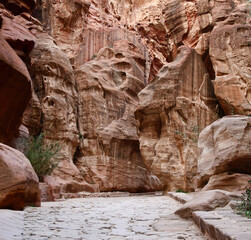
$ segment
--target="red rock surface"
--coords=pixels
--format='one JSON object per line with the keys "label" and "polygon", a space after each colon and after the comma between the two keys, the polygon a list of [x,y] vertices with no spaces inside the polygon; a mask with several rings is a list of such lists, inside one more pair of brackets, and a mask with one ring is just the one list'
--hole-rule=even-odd
{"label": "red rock surface", "polygon": [[217,102],[213,91],[213,87],[201,58],[192,48],[180,47],[178,56],[174,62],[166,64],[159,72],[151,83],[146,86],[146,88],[139,93],[139,105],[135,115],[138,122],[138,131],[140,139],[140,149],[145,163],[153,172],[156,176],[160,178],[167,191],[174,191],[179,189],[188,190],[192,190],[195,186],[195,177],[197,170],[197,158],[198,152],[197,143],[199,131],[212,122],[217,119],[216,106]]}
{"label": "red rock surface", "polygon": [[20,152],[3,144],[0,143],[0,208],[8,208],[16,210],[22,210],[26,206],[32,205],[36,206],[40,206],[40,192],[39,187],[38,178],[31,165],[28,159]]}
{"label": "red rock surface", "polygon": [[0,53],[0,86],[1,84],[0,93],[0,141],[5,143],[9,143],[14,136],[18,134],[18,129],[21,123],[22,119],[22,115],[31,97],[31,81],[29,73],[26,66],[0,34],[0,42],[1,46]]}
{"label": "red rock surface", "polygon": [[94,60],[87,63],[78,68],[75,74],[79,96],[79,128],[81,136],[80,141],[79,151],[76,156],[76,164],[85,177],[86,181],[99,184],[100,190],[103,191],[120,190],[133,192],[157,190],[162,188],[161,184],[155,176],[153,176],[144,164],[139,149],[139,143],[134,115],[138,99],[137,95],[140,90],[144,88],[144,80],[145,58],[136,48],[132,43],[127,45],[122,43],[112,48],[107,47],[100,50]]}
{"label": "red rock surface", "polygon": [[4,6],[14,14],[17,15],[23,12],[31,12],[35,7],[37,1],[35,0],[0,0],[0,3],[4,4]]}
{"label": "red rock surface", "polygon": [[[227,172],[247,174],[251,175],[251,148],[250,150],[251,142],[251,117],[245,116],[229,116],[218,120],[207,127],[201,132],[198,143],[200,151],[198,162],[198,187],[204,187],[207,183],[209,184],[208,188],[212,188],[212,183],[216,180],[220,181],[220,175]],[[223,177],[225,183],[227,178],[231,178],[231,175]],[[229,183],[229,190],[232,184],[233,191],[235,189],[234,184]],[[241,174],[238,179],[242,179]],[[215,187],[217,189],[217,183]]]}
{"label": "red rock surface", "polygon": [[[251,83],[250,76],[251,72],[250,61],[251,61],[250,54],[250,44],[249,44],[251,32],[250,15],[250,6],[248,9],[248,4],[244,4],[235,8],[233,12],[225,17],[224,21],[219,23],[212,32],[210,38],[210,55],[216,75],[214,83],[215,92],[226,115],[233,115],[237,114],[246,115],[251,115]],[[219,10],[216,9],[217,14]]]}
{"label": "red rock surface", "polygon": [[[161,188],[159,178],[169,191],[179,188],[186,190],[194,190],[198,155],[197,141],[199,132],[205,127],[224,114],[237,114],[250,115],[250,53],[249,38],[250,26],[249,3],[243,0],[188,1],[182,0],[149,0],[129,1],[123,0],[39,1],[37,9],[33,13],[37,19],[28,15],[37,1],[31,0],[5,1],[0,8],[0,34],[12,60],[2,67],[2,74],[15,73],[15,77],[10,77],[9,84],[1,78],[5,87],[0,89],[0,100],[8,101],[9,105],[0,110],[0,134],[1,141],[11,140],[17,134],[24,109],[31,98],[23,118],[23,123],[32,135],[36,135],[40,132],[46,132],[46,141],[52,142],[61,141],[62,153],[59,166],[50,177],[45,178],[59,198],[65,192],[95,191],[102,190],[147,191]],[[215,172],[216,178],[210,182],[211,186],[218,186],[217,181],[229,181]],[[33,82],[33,89],[29,90],[29,76],[24,62],[28,66]],[[13,105],[10,100],[14,95],[18,100]],[[2,62],[7,63],[4,55]],[[14,91],[8,90],[15,85]],[[13,82],[21,79],[18,84]],[[137,123],[134,115],[136,110]]]}

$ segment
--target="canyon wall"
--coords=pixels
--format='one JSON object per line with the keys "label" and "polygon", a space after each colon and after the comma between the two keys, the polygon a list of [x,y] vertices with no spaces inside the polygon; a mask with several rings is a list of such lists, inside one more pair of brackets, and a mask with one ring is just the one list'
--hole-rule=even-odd
{"label": "canyon wall", "polygon": [[[214,172],[205,179],[200,170],[202,147],[198,148],[199,133],[206,127],[224,115],[243,115],[250,116],[251,109],[250,98],[251,87],[250,76],[250,3],[243,0],[201,0],[196,1],[174,0],[61,0],[57,1],[44,0],[31,1],[0,1],[0,40],[1,44],[0,57],[1,61],[0,86],[0,141],[16,148],[16,140],[21,133],[21,129],[33,136],[44,133],[46,143],[59,142],[61,147],[60,160],[57,167],[50,176],[45,176],[45,182],[52,187],[56,198],[78,196],[78,192],[115,191],[125,191],[136,192],[160,190],[174,191],[179,189],[190,191],[203,187],[207,182],[213,181],[214,174],[224,174],[228,171]],[[249,174],[235,170],[236,174]],[[214,135],[209,131],[203,135]]]}
{"label": "canyon wall", "polygon": [[40,197],[40,192],[38,178],[29,161],[22,153],[11,147],[16,147],[16,139],[27,129],[22,125],[22,120],[23,114],[32,96],[32,80],[28,68],[30,60],[29,55],[35,43],[35,36],[25,27],[19,21],[20,13],[30,11],[36,6],[34,1],[25,2],[27,1],[1,1],[0,4],[0,208],[8,208],[17,210],[21,210],[25,207],[30,205],[39,206],[41,202]]}

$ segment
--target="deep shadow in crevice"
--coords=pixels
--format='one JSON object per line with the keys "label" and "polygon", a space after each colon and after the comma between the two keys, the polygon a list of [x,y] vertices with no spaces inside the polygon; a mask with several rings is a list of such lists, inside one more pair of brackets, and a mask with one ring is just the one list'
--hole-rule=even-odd
{"label": "deep shadow in crevice", "polygon": [[75,152],[73,158],[73,160],[74,166],[75,164],[78,168],[78,159],[83,157],[83,154],[80,148],[80,146],[78,146]]}
{"label": "deep shadow in crevice", "polygon": [[215,78],[215,73],[210,57],[209,53],[209,49],[202,55],[202,59],[207,70],[209,74],[211,80],[214,80]]}

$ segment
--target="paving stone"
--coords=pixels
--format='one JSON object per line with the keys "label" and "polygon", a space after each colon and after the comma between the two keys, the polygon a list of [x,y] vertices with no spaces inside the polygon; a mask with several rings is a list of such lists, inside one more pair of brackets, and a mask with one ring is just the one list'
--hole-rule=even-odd
{"label": "paving stone", "polygon": [[[74,199],[58,202],[44,202],[41,208],[33,208],[29,207],[25,209],[24,218],[24,231],[23,240],[61,239],[72,240],[78,239],[87,240],[117,240],[121,239],[132,240],[162,240],[160,239],[171,240],[183,239],[190,240],[201,240],[206,239],[195,226],[191,221],[188,225],[184,225],[184,220],[180,219],[176,216],[171,225],[168,223],[170,219],[169,215],[171,214],[173,219],[173,213],[181,204],[166,196],[161,196],[157,195],[112,197],[103,197]],[[183,226],[176,229],[173,224]],[[158,222],[159,228],[155,227]]]}
{"label": "paving stone", "polygon": [[201,231],[209,236],[214,239],[221,240],[251,240],[251,220],[238,215],[231,210],[226,208],[225,210],[217,210],[209,212],[197,211],[193,213],[193,217],[194,221],[201,230]]}

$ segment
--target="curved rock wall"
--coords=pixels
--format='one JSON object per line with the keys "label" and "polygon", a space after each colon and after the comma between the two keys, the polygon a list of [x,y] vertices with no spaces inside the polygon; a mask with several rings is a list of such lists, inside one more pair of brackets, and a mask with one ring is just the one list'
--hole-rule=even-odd
{"label": "curved rock wall", "polygon": [[[2,49],[0,104],[5,103],[0,110],[0,138],[2,142],[10,142],[18,133],[18,128],[22,121],[33,136],[41,132],[46,132],[46,141],[60,141],[62,146],[60,164],[50,177],[45,178],[60,198],[61,192],[100,191],[120,190],[127,191],[147,191],[161,189],[165,186],[166,190],[194,190],[196,181],[198,150],[197,143],[199,132],[218,118],[226,114],[232,115],[237,114],[250,115],[250,48],[249,44],[250,28],[250,3],[243,0],[202,0],[198,1],[172,0],[89,0],[59,1],[43,0],[37,1],[38,6],[33,12],[33,18],[30,14],[36,1],[31,0],[27,1],[0,1],[0,29],[1,41],[10,54],[8,60]],[[14,76],[5,81],[10,72]],[[29,101],[29,104],[22,118],[22,114]],[[15,86],[14,91],[10,93],[11,86]],[[6,104],[7,97],[13,99]],[[32,81],[32,90],[30,84],[30,74]]]}
{"label": "curved rock wall", "polygon": [[[189,190],[196,188],[195,177],[197,170],[197,158],[198,152],[197,143],[199,132],[205,127],[222,115],[222,107],[225,114],[248,114],[249,108],[248,96],[249,90],[247,60],[248,46],[245,39],[248,34],[248,23],[247,4],[243,1],[201,1],[165,0],[137,1],[109,0],[63,1],[42,1],[35,14],[42,22],[47,32],[52,36],[55,43],[62,50],[72,66],[73,78],[76,82],[77,98],[73,97],[77,102],[78,110],[74,112],[74,104],[62,102],[63,115],[72,112],[75,116],[78,139],[67,141],[70,148],[65,148],[67,161],[76,172],[78,182],[86,182],[102,190],[116,190],[159,189],[161,185],[157,179],[152,186],[152,173],[156,174],[168,190],[182,189]],[[225,29],[240,29],[239,25],[245,23],[245,31],[240,32],[239,39],[229,36],[230,45],[224,37],[219,35]],[[58,112],[53,112],[50,121],[64,121]],[[48,118],[48,112],[42,110],[42,118]],[[233,50],[226,50],[233,45],[237,47]],[[178,48],[183,45],[192,49]],[[242,99],[239,103],[231,98]],[[149,85],[141,92],[147,83],[152,81]],[[72,172],[65,166],[65,172]],[[53,82],[55,77],[51,77],[49,81]],[[137,124],[134,117],[136,109]],[[137,108],[138,94],[140,101]],[[32,106],[37,106],[35,99]],[[46,128],[43,122],[40,127]],[[54,174],[60,177],[60,172]],[[223,66],[235,66],[227,68]],[[225,71],[224,75],[219,71]],[[67,120],[63,125],[67,126]],[[217,99],[214,94],[215,88]],[[138,141],[137,133],[140,137]]]}
{"label": "curved rock wall", "polygon": [[2,1],[4,5],[0,4],[0,94],[0,208],[8,208],[16,210],[21,210],[25,207],[31,205],[40,206],[40,194],[38,178],[29,161],[22,153],[8,146],[17,147],[16,139],[23,134],[23,130],[27,131],[22,124],[22,116],[32,96],[32,84],[30,75],[28,69],[30,59],[29,54],[33,47],[35,42],[35,36],[25,27],[19,21],[19,13],[26,11],[30,11],[34,6],[35,2],[31,1],[27,3],[26,1]]}
{"label": "curved rock wall", "polygon": [[81,138],[81,143],[79,147],[79,152],[76,158],[77,165],[88,181],[99,184],[101,191],[116,190],[121,190],[134,192],[156,190],[161,189],[161,184],[156,177],[152,176],[142,160],[139,148],[139,142],[136,129],[136,122],[134,116],[134,112],[136,108],[138,99],[137,95],[144,87],[144,76],[145,60],[143,55],[139,52],[135,50],[135,46],[125,42],[122,49],[107,47],[100,50],[95,59],[83,65],[77,69],[75,75],[78,88],[79,98],[79,126]]}

